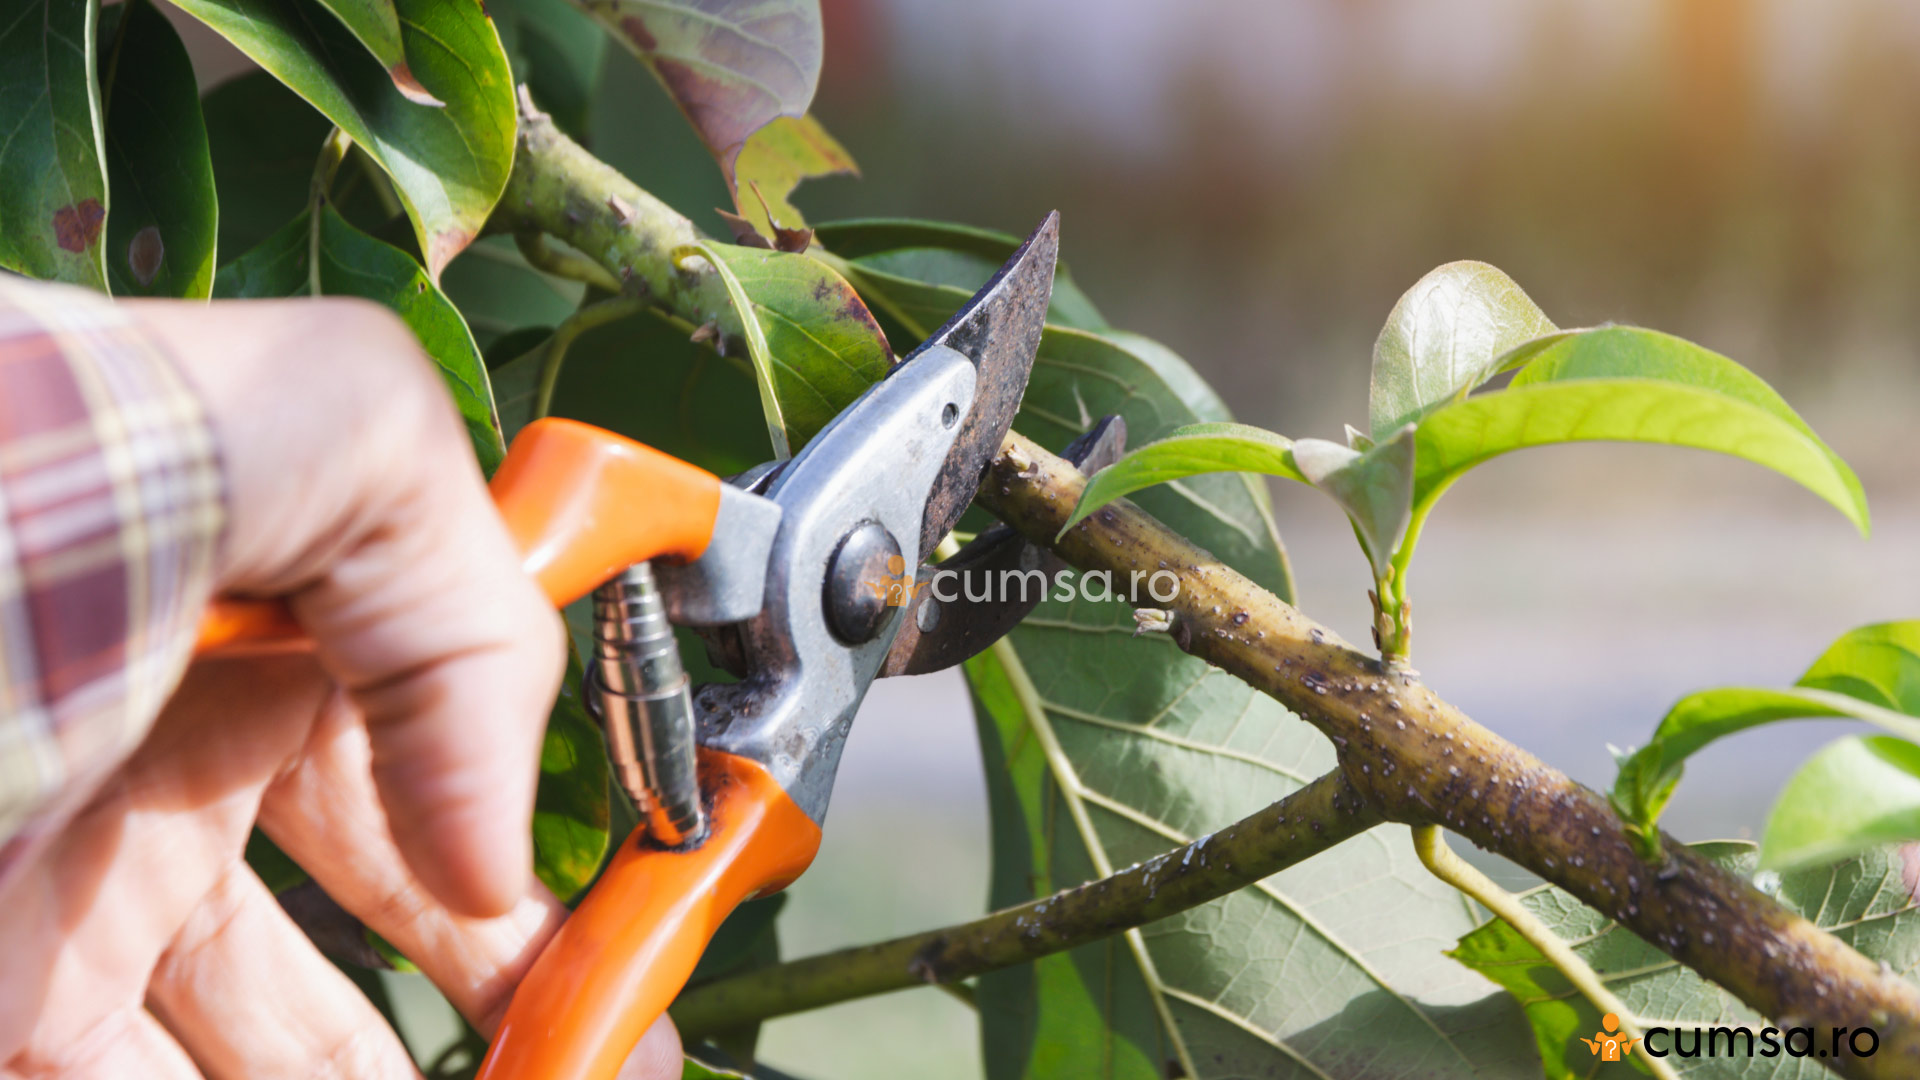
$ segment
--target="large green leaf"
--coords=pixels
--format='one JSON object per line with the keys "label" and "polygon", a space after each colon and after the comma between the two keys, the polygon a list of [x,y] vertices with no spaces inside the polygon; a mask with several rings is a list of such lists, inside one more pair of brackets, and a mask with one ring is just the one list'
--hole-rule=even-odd
{"label": "large green leaf", "polygon": [[443,104],[420,84],[410,69],[405,51],[401,23],[393,0],[320,0],[387,71],[396,89],[409,99],[417,103],[434,106]]}
{"label": "large green leaf", "polygon": [[444,107],[418,104],[400,93],[386,70],[318,0],[179,0],[180,7],[209,25],[325,114],[386,170],[410,216],[431,279],[477,235],[505,184],[514,150],[516,116],[509,68],[496,33],[480,4],[442,0],[396,0],[403,42],[415,77]]}
{"label": "large green leaf", "polygon": [[703,312],[716,325],[728,314],[727,322],[742,326],[749,356],[752,361],[771,442],[781,457],[800,447],[890,368],[894,356],[877,322],[851,286],[828,265],[807,255],[704,242],[675,254],[707,258],[723,276],[734,312]]}
{"label": "large green leaf", "polygon": [[[223,298],[284,297],[315,294],[357,296],[387,305],[401,316],[438,367],[465,422],[482,468],[490,474],[505,454],[487,375],[478,349],[454,307],[411,258],[399,250],[357,231],[329,207],[323,207],[317,235],[311,216],[305,212],[246,255],[222,268],[215,280],[214,295]],[[316,239],[319,246],[317,258],[310,258]]]}
{"label": "large green leaf", "polygon": [[1440,405],[1463,396],[1498,372],[1506,352],[1530,340],[1557,329],[1513,280],[1492,265],[1470,261],[1448,263],[1429,272],[1397,301],[1374,346],[1369,408],[1371,432],[1376,441],[1419,419]]}
{"label": "large green leaf", "polygon": [[108,200],[100,103],[95,79],[97,0],[21,0],[0,13],[0,160],[0,266],[33,277],[107,288],[102,240]]}
{"label": "large green leaf", "polygon": [[[1756,1033],[1770,1022],[1739,1000],[1557,887],[1543,886],[1522,895],[1520,901],[1586,960],[1642,1027],[1684,1028],[1690,1046],[1695,1028],[1745,1026]],[[1920,962],[1920,910],[1907,883],[1920,868],[1920,851],[1909,848],[1868,852],[1856,859],[1784,875],[1760,873],[1755,882],[1785,905],[1911,981]],[[1451,955],[1508,989],[1528,1012],[1550,1080],[1596,1076],[1625,1078],[1635,1074],[1625,1066],[1600,1066],[1579,1039],[1601,1030],[1601,1016],[1540,953],[1503,922],[1492,921],[1465,937]],[[1813,1080],[1831,1075],[1815,1057],[1685,1058],[1672,1054],[1671,1034],[1660,1041],[1671,1053],[1665,1062],[1682,1075],[1719,1080]],[[1754,877],[1755,849],[1750,843],[1719,842],[1695,845],[1693,849],[1741,876]],[[1649,878],[1641,888],[1661,887]],[[1824,1031],[1814,1045],[1825,1046]]]}
{"label": "large green leaf", "polygon": [[106,266],[114,294],[206,298],[213,279],[218,210],[207,138],[192,63],[172,26],[148,0],[132,0],[104,11],[99,36],[102,46],[100,85],[105,118],[106,156],[113,199],[107,222]]}
{"label": "large green leaf", "polygon": [[[1464,903],[1419,866],[1404,828],[1389,826],[1235,895],[1099,944],[984,977],[978,990],[990,1077],[1328,1077],[1520,1075],[1532,1059],[1518,1014],[1483,982],[1450,973],[1439,949],[1472,927]],[[1278,799],[1335,764],[1326,740],[1271,699],[1184,653],[1162,635],[1138,638],[1126,604],[1047,600],[1007,639],[969,664],[987,763],[994,838],[993,907],[1020,902],[1158,855]],[[1135,439],[1151,440],[1197,422],[1225,423],[1228,410],[1180,359],[1140,338],[1049,328],[1016,427],[1057,447],[1104,414],[1120,413]],[[1261,483],[1242,474],[1218,473],[1144,491],[1142,506],[1281,596],[1292,588]]]}
{"label": "large green leaf", "polygon": [[[995,231],[947,223],[896,219],[862,219],[817,225],[815,238],[844,262],[842,270],[892,332],[897,328],[902,342],[923,340],[966,302],[1018,248],[1019,238]],[[1048,317],[1050,324],[1091,331],[1109,330],[1109,324],[1072,279],[1065,260],[1058,263]]]}
{"label": "large green leaf", "polygon": [[1469,468],[1501,454],[1526,447],[1578,441],[1633,441],[1692,447],[1728,454],[1777,470],[1833,504],[1865,533],[1869,514],[1858,478],[1766,384],[1727,358],[1670,335],[1631,327],[1609,327],[1570,335],[1536,352],[1507,389],[1446,404],[1419,421],[1414,506],[1427,506]]}
{"label": "large green leaf", "polygon": [[804,116],[816,89],[822,59],[823,43],[819,0],[576,0],[649,67],[694,127],[732,185],[736,160],[750,136],[779,116]]}
{"label": "large green leaf", "polygon": [[1610,800],[1644,848],[1651,850],[1657,841],[1656,823],[1681,778],[1685,760],[1715,740],[1768,723],[1793,719],[1848,719],[1869,722],[1910,740],[1920,740],[1920,620],[1863,626],[1848,632],[1828,648],[1791,689],[1738,687],[1707,690],[1688,695],[1673,706],[1645,747],[1623,756]]}

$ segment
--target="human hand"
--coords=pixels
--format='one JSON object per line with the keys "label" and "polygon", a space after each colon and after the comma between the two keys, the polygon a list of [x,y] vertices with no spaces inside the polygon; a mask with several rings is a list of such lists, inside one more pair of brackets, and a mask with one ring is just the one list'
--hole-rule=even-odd
{"label": "human hand", "polygon": [[[543,722],[560,674],[563,637],[556,614],[527,577],[492,507],[445,391],[403,325],[372,304],[328,300],[205,305],[130,304],[200,390],[221,447],[231,511],[215,586],[219,591],[284,596],[317,645],[314,655],[197,663],[144,742],[13,878],[0,902],[0,1077],[415,1076],[405,1049],[358,990],[313,948],[242,859],[255,821],[339,903],[408,956],[483,1033],[491,1034],[515,985],[566,912],[530,875],[529,822]],[[679,1041],[664,1018],[637,1047],[625,1076],[678,1076]]]}

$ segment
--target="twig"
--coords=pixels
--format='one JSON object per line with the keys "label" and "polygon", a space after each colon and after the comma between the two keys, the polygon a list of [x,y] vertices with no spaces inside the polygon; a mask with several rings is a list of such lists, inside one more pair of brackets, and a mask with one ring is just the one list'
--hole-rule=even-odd
{"label": "twig", "polygon": [[930,983],[947,984],[1097,941],[1227,895],[1378,825],[1380,817],[1364,806],[1341,772],[1328,774],[1252,816],[1190,844],[1104,878],[964,924],[798,960],[707,983],[686,992],[670,1010],[685,1039],[692,1041],[739,1024]]}
{"label": "twig", "polygon": [[529,264],[540,270],[558,277],[578,281],[614,294],[622,292],[621,282],[601,265],[579,255],[554,249],[547,243],[544,235],[536,231],[522,229],[515,231],[514,238],[517,248]]}
{"label": "twig", "polygon": [[[1609,990],[1589,964],[1515,897],[1451,851],[1439,826],[1422,826],[1412,829],[1413,843],[1423,865],[1436,877],[1480,903],[1534,946],[1579,992],[1604,1013],[1614,1014],[1625,1033],[1637,1039],[1645,1036],[1634,1013]],[[1678,1075],[1664,1059],[1648,1055],[1641,1062],[1659,1080],[1678,1080]]]}

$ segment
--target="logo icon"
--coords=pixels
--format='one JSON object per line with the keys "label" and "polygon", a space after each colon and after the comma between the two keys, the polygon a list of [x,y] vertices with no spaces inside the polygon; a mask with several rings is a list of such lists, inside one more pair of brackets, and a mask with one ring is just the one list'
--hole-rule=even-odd
{"label": "logo icon", "polygon": [[888,558],[888,577],[881,580],[863,582],[879,598],[883,599],[888,607],[903,607],[909,604],[918,591],[926,587],[928,582],[915,583],[908,577],[905,559],[899,555]]}
{"label": "logo icon", "polygon": [[1616,1014],[1608,1013],[1602,1019],[1604,1031],[1596,1032],[1593,1039],[1580,1038],[1586,1044],[1592,1053],[1604,1062],[1618,1062],[1627,1058],[1638,1038],[1626,1038],[1619,1030],[1619,1021]]}

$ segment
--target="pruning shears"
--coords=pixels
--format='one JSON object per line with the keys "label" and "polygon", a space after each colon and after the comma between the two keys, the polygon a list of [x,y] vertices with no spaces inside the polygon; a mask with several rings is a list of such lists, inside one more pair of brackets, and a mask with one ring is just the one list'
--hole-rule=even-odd
{"label": "pruning shears", "polygon": [[[683,987],[711,936],[740,901],[788,886],[814,859],[847,731],[874,678],[940,670],[976,654],[1015,626],[1041,596],[928,588],[928,560],[967,507],[1020,406],[1045,322],[1057,253],[1057,215],[1049,215],[993,278],[938,331],[842,412],[791,460],[763,465],[728,480],[616,434],[565,419],[541,419],[518,434],[490,489],[530,573],[558,607],[592,592],[595,630],[585,695],[604,728],[617,775],[644,818],[520,984],[478,1076],[484,1080],[612,1080],[632,1047]],[[276,601],[220,600],[202,625],[201,652],[297,646],[299,629]],[[1059,564],[1003,527],[993,527],[939,566],[943,574],[1054,573]],[[691,689],[674,641],[673,625],[697,627],[713,657],[741,681]],[[1125,430],[1110,418],[1068,451],[1091,468],[1118,455]]]}

